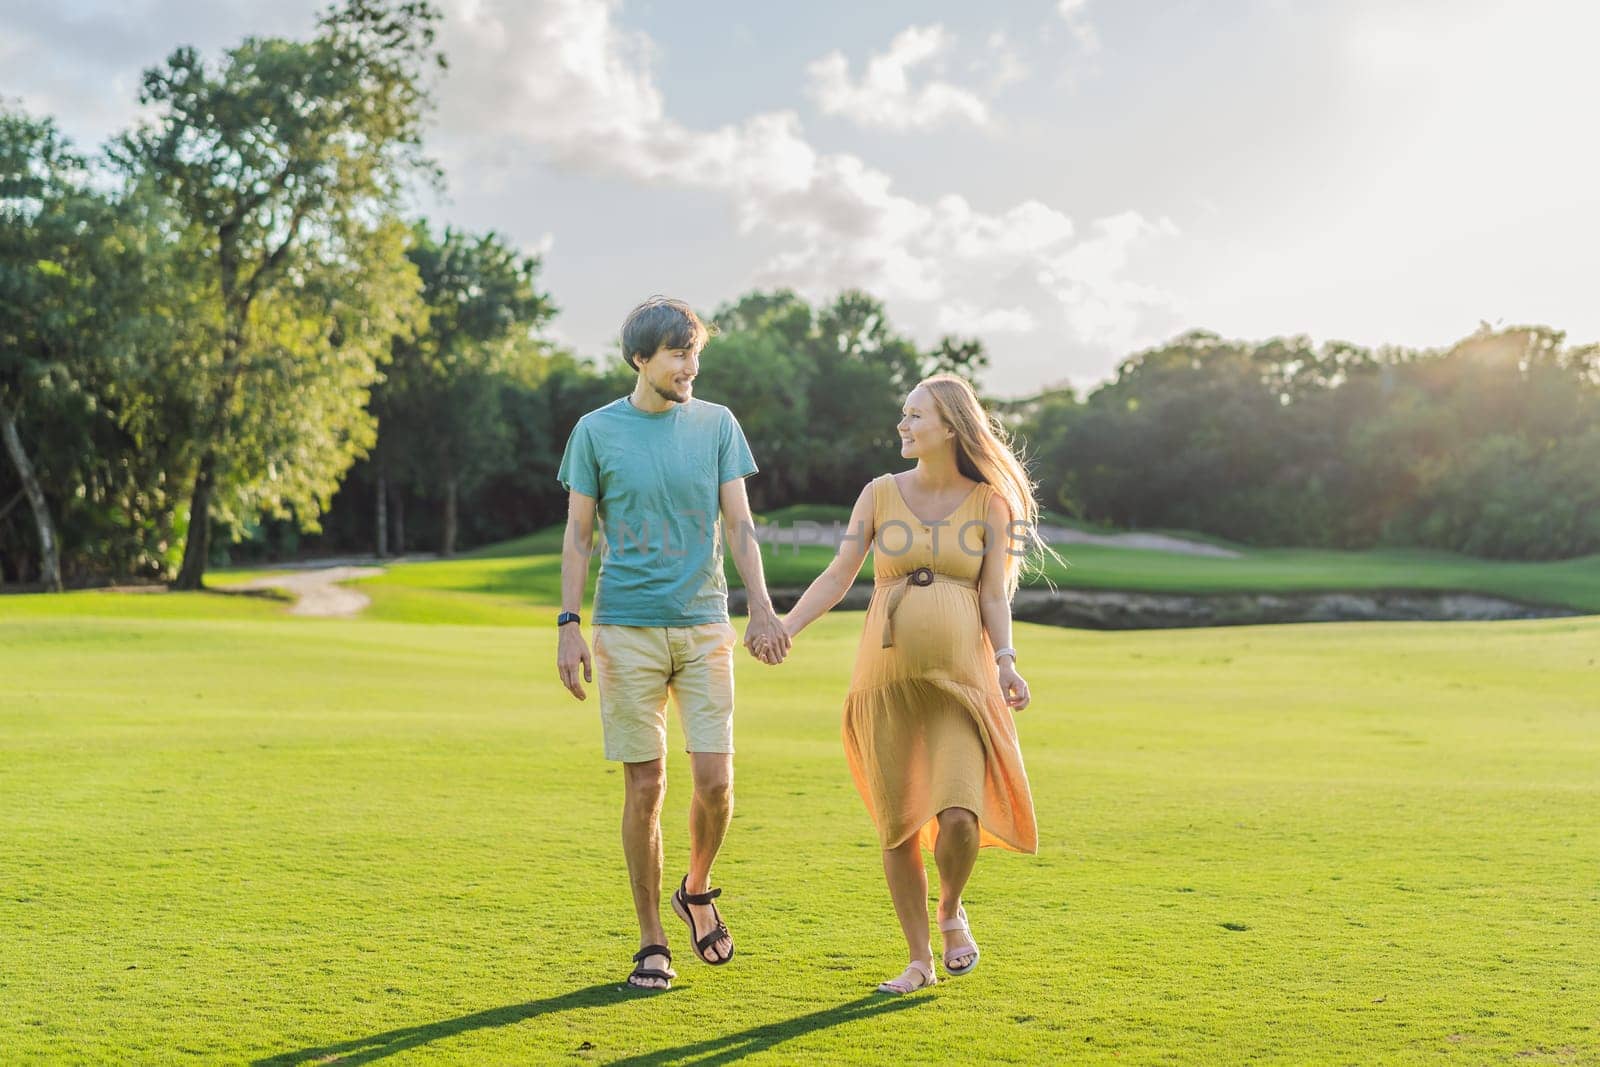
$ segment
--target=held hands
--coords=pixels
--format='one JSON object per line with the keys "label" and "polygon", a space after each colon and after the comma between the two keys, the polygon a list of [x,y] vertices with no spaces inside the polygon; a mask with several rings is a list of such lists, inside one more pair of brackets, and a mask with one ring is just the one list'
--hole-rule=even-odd
{"label": "held hands", "polygon": [[753,613],[745,635],[745,646],[752,655],[769,665],[781,664],[791,648],[792,640],[787,628],[774,612],[767,611],[757,615]]}
{"label": "held hands", "polygon": [[1007,658],[998,667],[998,679],[1000,688],[1008,706],[1016,711],[1024,710],[1030,702],[1030,694],[1026,682],[1016,670],[1013,661]]}
{"label": "held hands", "polygon": [[[587,699],[582,682],[592,682],[591,655],[588,645],[583,637],[578,623],[569,623],[560,627],[559,632],[557,661],[559,675],[564,686],[579,700]],[[580,682],[579,675],[580,665],[582,677]]]}

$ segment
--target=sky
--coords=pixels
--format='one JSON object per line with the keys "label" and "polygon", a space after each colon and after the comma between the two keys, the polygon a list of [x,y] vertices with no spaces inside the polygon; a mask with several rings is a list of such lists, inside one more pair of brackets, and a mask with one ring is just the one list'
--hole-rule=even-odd
{"label": "sky", "polygon": [[[447,190],[414,206],[437,223],[493,232],[542,258],[541,283],[561,309],[551,333],[584,355],[608,356],[626,310],[652,292],[679,296],[708,313],[754,288],[791,287],[818,304],[853,286],[884,299],[893,326],[929,348],[945,333],[981,338],[992,359],[982,385],[993,396],[1021,396],[1058,383],[1089,389],[1129,354],[1195,327],[1245,339],[1293,333],[1370,345],[1444,346],[1488,324],[1549,323],[1580,343],[1600,340],[1600,139],[1593,132],[1600,91],[1590,52],[1600,33],[1600,3],[1550,0],[1169,0],[767,4],[582,0],[438,0],[450,71],[438,81],[428,148],[446,171]],[[139,74],[183,43],[214,57],[246,35],[309,36],[322,3],[311,0],[0,0],[0,97],[55,120],[85,150],[139,120]]]}

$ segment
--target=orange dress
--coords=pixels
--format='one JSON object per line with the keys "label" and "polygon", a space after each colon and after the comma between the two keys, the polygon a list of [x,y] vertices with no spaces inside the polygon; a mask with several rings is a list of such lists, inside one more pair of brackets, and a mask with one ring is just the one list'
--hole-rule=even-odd
{"label": "orange dress", "polygon": [[892,474],[872,482],[876,533],[873,546],[876,587],[867,616],[844,709],[844,746],[853,778],[875,822],[884,848],[895,847],[917,834],[923,848],[933,848],[938,832],[937,813],[948,807],[968,808],[980,818],[980,844],[1031,853],[1038,851],[1034,810],[1012,715],[998,685],[992,645],[982,624],[977,590],[992,487],[980,483],[946,520],[926,525],[909,509]]}

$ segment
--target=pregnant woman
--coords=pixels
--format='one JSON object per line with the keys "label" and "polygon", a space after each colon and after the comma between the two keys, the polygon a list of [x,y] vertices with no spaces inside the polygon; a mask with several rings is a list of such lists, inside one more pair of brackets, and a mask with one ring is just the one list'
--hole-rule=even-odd
{"label": "pregnant woman", "polygon": [[1031,484],[1000,430],[962,378],[942,374],[924,380],[908,395],[898,428],[904,457],[916,459],[915,469],[874,479],[859,495],[840,551],[783,621],[791,637],[839,602],[854,580],[870,546],[875,553],[875,585],[844,710],[844,745],[854,780],[877,827],[888,886],[911,959],[903,974],[878,986],[883,993],[907,993],[935,984],[922,848],[933,850],[939,875],[938,919],[946,974],[970,973],[980,959],[961,898],[981,846],[997,846],[1030,854],[1038,850],[1034,811],[1011,712],[1025,709],[1030,697],[1011,646],[1010,604],[1038,514]]}

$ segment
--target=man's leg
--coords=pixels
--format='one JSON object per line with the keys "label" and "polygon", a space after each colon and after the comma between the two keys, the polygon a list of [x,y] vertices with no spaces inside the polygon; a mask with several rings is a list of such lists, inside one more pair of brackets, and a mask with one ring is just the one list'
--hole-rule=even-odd
{"label": "man's leg", "polygon": [[[737,632],[726,622],[668,631],[677,659],[671,685],[677,699],[691,761],[694,791],[690,807],[690,863],[685,885],[690,895],[709,890],[711,870],[725,836],[732,814],[734,681],[733,676],[733,651],[738,642]],[[716,928],[717,914],[713,904],[688,905],[696,929],[703,935]],[[728,960],[734,950],[732,940],[724,936],[704,950],[708,961]]]}
{"label": "man's leg", "polygon": [[[690,861],[686,886],[689,893],[703,893],[709,889],[711,868],[724,839],[731,818],[733,769],[731,753],[698,753],[690,753],[694,790],[690,808]],[[716,920],[713,905],[689,905],[696,928],[704,932],[714,928]],[[732,947],[729,938],[721,938],[705,951],[710,960],[726,959]]]}
{"label": "man's leg", "polygon": [[[665,793],[665,759],[624,763],[626,789],[622,825],[623,846],[629,872],[632,894],[640,929],[640,946],[666,943],[660,916],[660,891],[662,878],[663,856],[660,815]],[[667,970],[671,961],[657,954],[642,960],[642,968]],[[666,983],[655,979],[642,979],[637,983],[652,988],[665,987]]]}
{"label": "man's leg", "polygon": [[[670,665],[664,628],[601,625],[595,626],[594,657],[607,759],[623,762],[625,793],[622,824],[622,840],[640,932],[640,946],[666,943],[660,916],[660,891],[662,876],[662,844],[660,814],[665,792],[666,744],[665,709]],[[654,954],[640,962],[641,969],[671,970],[667,958]],[[662,980],[638,979],[633,983],[657,989],[668,984]]]}

